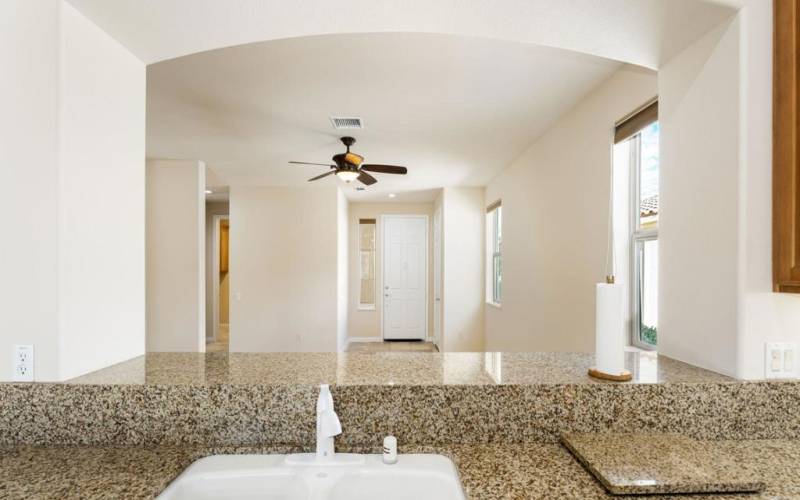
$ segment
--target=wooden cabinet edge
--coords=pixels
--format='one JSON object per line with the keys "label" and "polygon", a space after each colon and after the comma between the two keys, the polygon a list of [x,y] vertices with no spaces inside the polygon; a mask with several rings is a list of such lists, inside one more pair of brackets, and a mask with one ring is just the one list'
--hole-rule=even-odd
{"label": "wooden cabinet edge", "polygon": [[799,0],[774,0],[773,95],[773,241],[773,290],[777,292],[800,293],[800,268],[796,267],[795,256],[799,253],[796,247],[800,241],[797,220],[798,192],[797,187],[798,162],[797,147],[798,134],[797,125],[798,114],[797,81],[798,34],[797,21]]}

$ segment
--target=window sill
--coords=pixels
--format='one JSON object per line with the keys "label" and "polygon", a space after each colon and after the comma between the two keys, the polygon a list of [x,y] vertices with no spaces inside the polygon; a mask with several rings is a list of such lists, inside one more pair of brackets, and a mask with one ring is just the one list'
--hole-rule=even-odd
{"label": "window sill", "polygon": [[493,307],[497,309],[502,309],[502,305],[500,303],[496,303],[491,301],[486,301],[486,304]]}
{"label": "window sill", "polygon": [[359,305],[357,308],[358,311],[374,311],[376,310],[376,306],[374,305],[363,305],[365,306]]}

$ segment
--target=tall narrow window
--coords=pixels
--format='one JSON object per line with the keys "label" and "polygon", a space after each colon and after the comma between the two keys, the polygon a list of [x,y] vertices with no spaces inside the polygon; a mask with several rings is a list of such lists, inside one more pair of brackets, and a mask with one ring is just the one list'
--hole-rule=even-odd
{"label": "tall narrow window", "polygon": [[500,305],[502,301],[502,208],[500,200],[487,208],[486,224],[487,234],[487,289],[486,293],[487,301],[495,305]]}
{"label": "tall narrow window", "polygon": [[359,259],[360,280],[359,309],[371,310],[375,308],[375,302],[376,288],[375,277],[376,223],[376,219],[359,219]]}
{"label": "tall narrow window", "polygon": [[658,107],[657,102],[653,102],[617,126],[615,141],[615,154],[628,154],[630,166],[629,224],[630,238],[631,344],[650,350],[657,345],[658,323],[658,272],[659,172],[659,138]]}

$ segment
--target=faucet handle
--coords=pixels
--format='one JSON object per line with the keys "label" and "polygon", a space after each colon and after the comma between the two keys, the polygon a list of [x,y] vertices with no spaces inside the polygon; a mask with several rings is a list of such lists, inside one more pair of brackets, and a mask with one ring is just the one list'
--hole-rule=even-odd
{"label": "faucet handle", "polygon": [[336,413],[333,410],[329,409],[323,411],[318,414],[319,430],[320,437],[331,438],[342,433],[341,423]]}

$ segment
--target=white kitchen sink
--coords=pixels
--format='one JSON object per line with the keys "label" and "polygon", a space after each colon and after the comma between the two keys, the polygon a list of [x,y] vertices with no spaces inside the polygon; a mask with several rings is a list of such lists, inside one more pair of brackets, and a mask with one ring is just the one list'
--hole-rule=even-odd
{"label": "white kitchen sink", "polygon": [[196,500],[224,499],[317,500],[465,500],[457,470],[450,459],[441,455],[425,454],[401,454],[394,465],[383,464],[382,455],[360,455],[338,454],[336,463],[324,464],[312,460],[310,455],[221,455],[211,456],[195,461],[162,492],[157,499],[164,500],[191,499]]}

